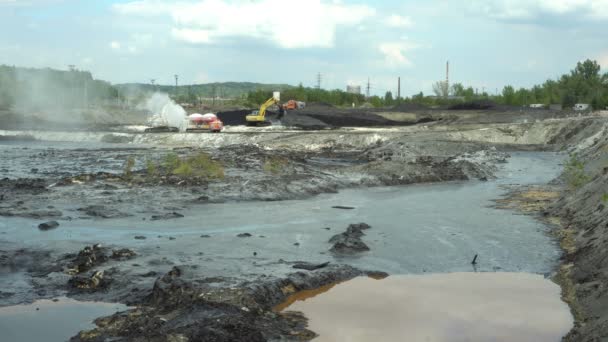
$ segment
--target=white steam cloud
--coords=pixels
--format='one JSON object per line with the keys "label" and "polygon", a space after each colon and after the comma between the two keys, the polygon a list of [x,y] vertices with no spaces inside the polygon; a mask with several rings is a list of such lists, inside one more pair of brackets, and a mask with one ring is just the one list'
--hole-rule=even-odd
{"label": "white steam cloud", "polygon": [[142,107],[152,113],[152,115],[148,120],[148,124],[154,127],[164,126],[175,127],[181,131],[185,131],[185,122],[187,114],[183,107],[176,103],[165,93],[160,93],[156,92],[143,103]]}

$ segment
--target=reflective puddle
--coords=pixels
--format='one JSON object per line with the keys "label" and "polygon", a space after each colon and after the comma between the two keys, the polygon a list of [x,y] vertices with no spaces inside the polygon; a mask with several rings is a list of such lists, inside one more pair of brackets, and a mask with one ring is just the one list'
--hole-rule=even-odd
{"label": "reflective puddle", "polygon": [[89,329],[94,327],[93,320],[101,316],[109,315],[127,309],[126,305],[95,302],[81,302],[65,298],[61,298],[56,301],[48,300],[41,300],[29,305],[19,305],[0,308],[0,340],[5,341],[25,342],[56,341],[67,341],[81,330]]}
{"label": "reflective puddle", "polygon": [[573,320],[569,308],[561,299],[559,286],[539,275],[520,273],[452,273],[444,274],[391,276],[382,280],[360,277],[344,283],[327,286],[318,291],[300,293],[287,302],[287,307],[277,307],[286,310],[303,312],[309,319],[309,329],[320,335],[314,342],[329,341],[357,342],[362,341],[424,341],[429,342],[458,341],[502,341],[557,342],[572,328]]}

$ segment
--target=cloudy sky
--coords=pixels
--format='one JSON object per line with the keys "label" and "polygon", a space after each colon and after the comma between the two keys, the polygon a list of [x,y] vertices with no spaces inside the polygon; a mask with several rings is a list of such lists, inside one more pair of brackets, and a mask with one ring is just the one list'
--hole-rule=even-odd
{"label": "cloudy sky", "polygon": [[569,71],[579,61],[588,58],[597,59],[608,72],[608,0],[463,0],[459,1],[357,0],[184,0],[180,1],[146,0],[95,1],[85,0],[0,0],[0,64],[67,69],[68,64],[92,71],[95,77],[117,83],[155,81],[164,84],[173,84],[173,74],[179,74],[181,84],[232,81],[315,85],[318,72],[322,74],[322,88],[343,88],[348,84],[365,85],[369,76],[373,93],[396,92],[397,76],[402,78],[402,95],[410,95],[418,91],[431,92],[432,82],[445,78],[445,61],[450,60],[450,80],[493,92],[505,85],[530,86]]}

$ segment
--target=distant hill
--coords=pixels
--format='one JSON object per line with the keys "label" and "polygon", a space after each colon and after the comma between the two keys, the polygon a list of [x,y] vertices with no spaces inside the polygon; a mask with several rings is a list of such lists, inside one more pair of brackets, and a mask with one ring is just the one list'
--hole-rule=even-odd
{"label": "distant hill", "polygon": [[156,85],[137,83],[118,84],[114,85],[121,93],[138,92],[144,92],[161,91],[172,95],[187,96],[190,94],[197,96],[208,98],[216,96],[223,98],[236,98],[244,96],[249,92],[258,90],[267,91],[279,91],[294,88],[294,86],[283,84],[267,84],[248,82],[219,82],[214,83],[187,85],[182,85],[177,87],[177,93],[175,86],[163,85]]}

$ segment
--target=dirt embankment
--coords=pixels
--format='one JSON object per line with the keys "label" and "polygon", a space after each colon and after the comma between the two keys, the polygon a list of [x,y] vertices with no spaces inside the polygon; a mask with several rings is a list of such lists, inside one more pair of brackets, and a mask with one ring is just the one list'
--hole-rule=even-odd
{"label": "dirt embankment", "polygon": [[566,164],[561,180],[565,183],[564,190],[552,206],[544,214],[559,217],[562,227],[558,234],[565,254],[561,271],[565,293],[571,301],[573,312],[577,321],[574,329],[565,337],[564,341],[599,341],[608,338],[608,127],[606,123],[597,122],[592,125],[582,126],[577,130],[557,138],[573,144],[568,150],[574,156]]}
{"label": "dirt embankment", "polygon": [[563,127],[549,142],[560,146],[572,156],[565,162],[563,174],[551,184],[547,186],[518,189],[511,193],[507,199],[497,201],[497,207],[515,209],[528,214],[539,215],[540,219],[555,227],[554,233],[563,251],[562,262],[554,280],[562,286],[562,297],[570,305],[575,321],[575,326],[568,335],[564,337],[564,341],[580,342],[604,341],[608,336],[608,122],[600,119],[575,120],[569,127]]}

